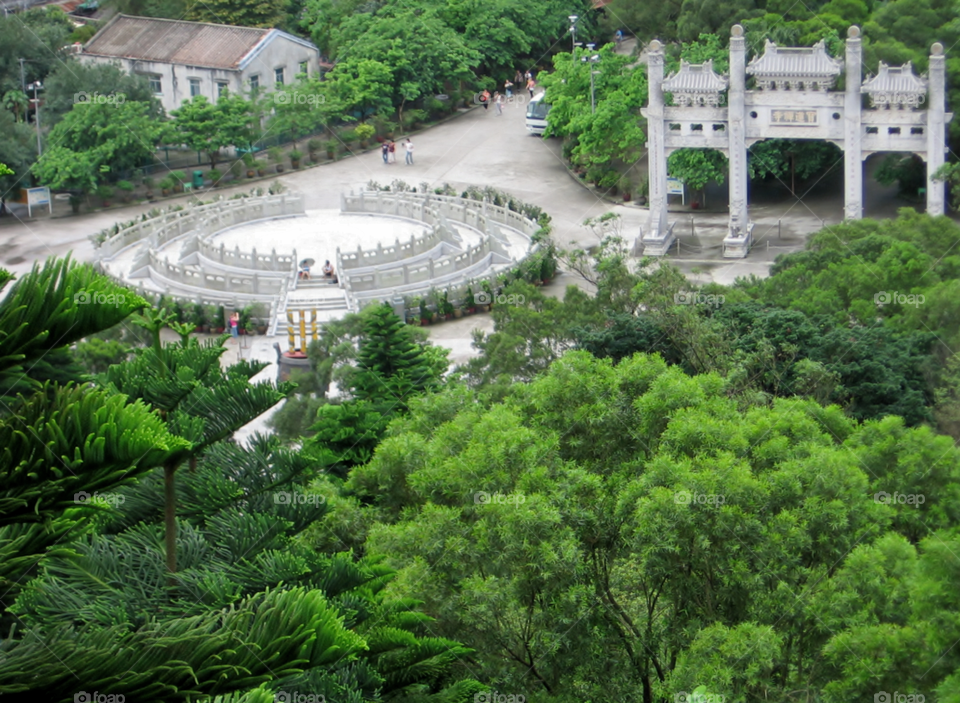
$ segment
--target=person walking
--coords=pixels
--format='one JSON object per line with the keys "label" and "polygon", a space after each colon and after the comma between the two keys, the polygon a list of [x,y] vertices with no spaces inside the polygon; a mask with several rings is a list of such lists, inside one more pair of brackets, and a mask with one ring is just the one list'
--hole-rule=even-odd
{"label": "person walking", "polygon": [[535,82],[533,78],[529,78],[527,82],[527,87],[531,100],[534,96]]}
{"label": "person walking", "polygon": [[489,105],[490,99],[490,94],[488,90],[484,89],[480,96],[480,101],[483,105],[485,110],[487,110]]}
{"label": "person walking", "polygon": [[494,100],[496,106],[497,112],[497,116],[502,116],[503,110],[504,96],[496,92]]}
{"label": "person walking", "polygon": [[505,91],[507,98],[512,97],[512,90],[514,83],[508,79],[504,85]]}
{"label": "person walking", "polygon": [[515,74],[513,83],[519,86],[523,85],[524,81],[524,77],[520,70],[518,69]]}
{"label": "person walking", "polygon": [[384,141],[381,146],[382,157],[385,165],[388,164],[389,152],[389,145],[387,141]]}
{"label": "person walking", "polygon": [[404,145],[405,149],[405,163],[408,165],[414,165],[413,156],[413,151],[414,147],[410,139],[408,137]]}
{"label": "person walking", "polygon": [[229,321],[230,333],[233,338],[238,338],[239,334],[239,325],[240,317],[239,312],[235,311],[231,315]]}
{"label": "person walking", "polygon": [[389,143],[389,160],[391,164],[396,162],[395,150],[396,152],[396,144],[392,139]]}

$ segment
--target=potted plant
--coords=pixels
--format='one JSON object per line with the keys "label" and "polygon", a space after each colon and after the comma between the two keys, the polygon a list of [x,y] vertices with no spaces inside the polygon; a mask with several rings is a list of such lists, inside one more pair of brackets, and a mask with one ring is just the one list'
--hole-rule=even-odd
{"label": "potted plant", "polygon": [[419,300],[419,306],[421,325],[429,325],[431,321],[431,317],[430,312],[427,305],[426,299],[422,296]]}
{"label": "potted plant", "polygon": [[204,330],[204,307],[199,303],[195,303],[192,308],[190,317],[190,321],[194,324],[194,331],[201,334]]}
{"label": "potted plant", "polygon": [[307,145],[309,156],[311,162],[315,162],[317,159],[317,153],[321,151],[323,147],[323,142],[319,139],[314,138],[308,141]]}
{"label": "potted plant", "polygon": [[221,179],[222,179],[223,175],[220,170],[213,168],[208,173],[208,177],[211,181],[211,185],[214,187],[218,186]]}
{"label": "potted plant", "polygon": [[623,176],[620,180],[619,185],[623,195],[624,202],[628,202],[632,199],[633,185],[629,177]]}
{"label": "potted plant", "polygon": [[211,329],[217,334],[222,334],[225,329],[225,309],[223,305],[217,306],[215,314],[211,320]]}
{"label": "potted plant", "polygon": [[355,132],[360,142],[361,148],[367,148],[370,138],[372,138],[375,132],[375,130],[373,126],[364,123],[357,126]]}
{"label": "potted plant", "polygon": [[218,310],[216,306],[212,305],[203,305],[202,320],[201,324],[203,333],[207,333],[216,328]]}
{"label": "potted plant", "polygon": [[294,149],[289,154],[291,165],[293,169],[300,169],[301,160],[303,155],[301,151]]}
{"label": "potted plant", "polygon": [[152,200],[154,197],[153,190],[155,183],[153,177],[146,177],[142,180],[146,191],[145,196],[147,200]]}
{"label": "potted plant", "polygon": [[246,168],[246,174],[249,179],[255,177],[257,163],[252,153],[246,152],[248,153],[243,154],[242,159],[243,163]]}
{"label": "potted plant", "polygon": [[350,147],[358,141],[358,137],[355,129],[348,129],[341,132],[339,136],[341,141],[345,144],[347,149],[350,150]]}
{"label": "potted plant", "polygon": [[463,308],[467,314],[476,314],[476,301],[471,287],[468,287],[463,302]]}
{"label": "potted plant", "polygon": [[276,173],[283,173],[283,166],[281,162],[283,157],[283,151],[277,146],[273,146],[268,149],[268,156],[271,162],[273,162],[276,166]]}
{"label": "potted plant", "polygon": [[165,197],[170,195],[174,185],[172,178],[168,176],[160,181],[159,186],[161,190],[162,195]]}
{"label": "potted plant", "polygon": [[121,198],[124,203],[129,203],[132,198],[132,192],[135,187],[131,181],[125,180],[121,180],[117,182],[116,187],[121,193]]}
{"label": "potted plant", "polygon": [[339,144],[336,140],[330,140],[325,143],[325,147],[326,153],[328,159],[333,160],[336,158]]}
{"label": "potted plant", "polygon": [[104,207],[109,207],[111,203],[110,202],[113,197],[114,193],[114,189],[108,185],[102,185],[97,189],[98,196],[102,199],[102,203]]}
{"label": "potted plant", "polygon": [[448,320],[452,319],[455,315],[455,307],[448,301],[448,292],[444,291],[441,301],[441,309],[445,319]]}
{"label": "potted plant", "polygon": [[256,161],[255,166],[258,177],[263,177],[267,174],[266,165],[263,161]]}
{"label": "potted plant", "polygon": [[173,189],[175,193],[181,193],[185,190],[183,185],[187,178],[186,174],[180,170],[171,172],[170,176],[173,180]]}
{"label": "potted plant", "polygon": [[488,312],[493,304],[494,298],[492,287],[489,281],[485,280],[481,282],[481,287],[484,293],[484,300],[486,301],[480,307],[483,312]]}
{"label": "potted plant", "polygon": [[649,194],[649,182],[647,179],[643,179],[640,184],[638,191],[638,195],[637,202],[640,205],[646,205]]}

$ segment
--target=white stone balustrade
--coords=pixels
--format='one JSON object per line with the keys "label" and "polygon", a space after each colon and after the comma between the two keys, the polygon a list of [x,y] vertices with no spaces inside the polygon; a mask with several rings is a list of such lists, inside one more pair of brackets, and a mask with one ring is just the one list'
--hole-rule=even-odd
{"label": "white stone balustrade", "polygon": [[230,200],[221,200],[203,205],[187,206],[179,211],[168,211],[122,230],[95,247],[98,260],[109,260],[131,245],[146,240],[152,248],[158,248],[179,237],[195,231],[199,237],[212,234],[235,225],[262,219],[304,214],[304,203],[301,194],[291,193]]}

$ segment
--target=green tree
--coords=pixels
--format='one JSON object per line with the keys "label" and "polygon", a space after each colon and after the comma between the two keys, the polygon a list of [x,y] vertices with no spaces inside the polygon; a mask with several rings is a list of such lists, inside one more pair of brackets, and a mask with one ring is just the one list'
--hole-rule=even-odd
{"label": "green tree", "polygon": [[[684,691],[773,700],[827,695],[841,670],[816,665],[828,651],[843,666],[844,689],[828,701],[860,696],[897,676],[884,668],[869,677],[866,667],[842,659],[843,637],[865,624],[907,622],[899,588],[892,591],[883,583],[853,595],[866,560],[857,553],[894,539],[935,543],[933,535],[960,517],[953,497],[960,471],[960,455],[951,440],[891,417],[859,424],[836,408],[794,399],[755,404],[729,396],[726,382],[716,374],[690,376],[654,357],[639,355],[614,363],[571,351],[533,382],[514,386],[498,404],[456,388],[419,400],[411,415],[391,426],[370,464],[354,469],[348,484],[380,522],[370,528],[367,549],[400,569],[400,593],[426,595],[426,611],[437,616],[437,634],[455,632],[476,650],[477,667],[497,674],[499,691],[522,690],[535,699],[593,699],[597,696],[656,702]],[[876,493],[923,494],[937,505],[884,504]],[[918,680],[949,644],[945,635],[910,673]],[[892,555],[871,568],[909,569],[909,560]],[[932,691],[954,671],[953,659],[925,685]],[[871,640],[856,645],[864,657]]]}
{"label": "green tree", "polygon": [[227,2],[223,0],[205,0],[201,2],[191,1],[187,2],[185,18],[189,20],[233,25],[245,27],[259,27],[270,28],[277,27],[283,20],[285,16],[285,3],[280,0],[244,0]]}
{"label": "green tree", "polygon": [[708,183],[715,182],[721,185],[724,181],[728,170],[728,160],[722,153],[712,149],[692,149],[686,148],[673,151],[668,158],[667,165],[668,173],[679,180],[702,196],[702,192]]}
{"label": "green tree", "polygon": [[[123,100],[121,95],[114,101],[96,101],[76,104],[50,132],[49,143],[57,145],[45,153],[37,163],[35,173],[53,187],[73,187],[69,186],[53,186],[53,182],[65,179],[51,177],[52,173],[62,172],[65,168],[71,179],[78,180],[77,175],[80,171],[92,172],[86,182],[91,185],[100,173],[111,173],[115,179],[125,171],[131,171],[151,161],[154,157],[155,148],[167,131],[166,125],[151,115],[151,104]],[[67,163],[71,158],[78,162],[74,167]]]}
{"label": "green tree", "polygon": [[331,90],[343,105],[348,116],[363,121],[372,116],[389,112],[392,106],[392,73],[388,65],[367,58],[354,61],[347,60],[336,65],[327,78],[332,82]]}
{"label": "green tree", "polygon": [[239,96],[224,93],[218,99],[216,104],[211,104],[205,96],[196,96],[171,113],[174,119],[169,139],[180,140],[192,149],[206,153],[212,168],[216,168],[220,154],[220,150],[228,146],[248,147],[253,139],[252,120],[252,107],[250,102]]}
{"label": "green tree", "polygon": [[[389,4],[373,15],[358,13],[346,20],[342,28],[342,44],[337,59],[353,67],[343,69],[361,84],[355,89],[357,96],[370,95],[367,100],[344,100],[357,106],[374,107],[378,99],[378,84],[389,83],[389,105],[398,106],[405,100],[445,92],[445,86],[470,79],[481,58],[477,52],[467,46],[461,36],[443,21],[432,7],[412,9],[399,4]],[[390,77],[383,76],[380,67],[387,68]]]}
{"label": "green tree", "polygon": [[80,93],[85,93],[90,96],[100,96],[107,97],[123,95],[125,101],[150,104],[147,114],[153,119],[163,120],[163,111],[145,76],[130,73],[113,64],[85,64],[71,58],[55,66],[44,82],[43,122],[46,127],[52,127],[71,111]]}
{"label": "green tree", "polygon": [[[624,165],[632,166],[641,156],[646,136],[635,115],[647,102],[647,86],[645,70],[633,68],[630,57],[614,53],[612,45],[606,45],[597,52],[578,50],[575,61],[568,55],[558,55],[554,62],[554,71],[539,78],[546,89],[546,100],[551,106],[545,136],[565,137],[572,141],[571,157],[585,167],[617,168]],[[590,73],[597,70],[594,82],[595,113],[591,111]],[[600,62],[579,61],[599,53]]]}

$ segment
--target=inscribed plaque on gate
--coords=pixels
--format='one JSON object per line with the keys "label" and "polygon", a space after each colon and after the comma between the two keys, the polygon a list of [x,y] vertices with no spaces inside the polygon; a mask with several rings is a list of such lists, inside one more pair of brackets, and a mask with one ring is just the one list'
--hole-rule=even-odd
{"label": "inscribed plaque on gate", "polygon": [[818,111],[814,110],[803,110],[777,109],[771,111],[771,125],[796,126],[817,126],[818,122]]}

